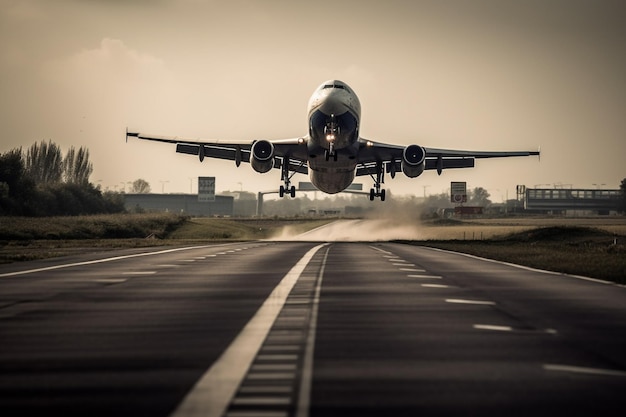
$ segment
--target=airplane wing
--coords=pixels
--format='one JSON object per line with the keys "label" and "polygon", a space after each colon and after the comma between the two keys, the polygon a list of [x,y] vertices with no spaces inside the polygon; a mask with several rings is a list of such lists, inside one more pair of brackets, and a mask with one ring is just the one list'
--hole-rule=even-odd
{"label": "airplane wing", "polygon": [[[491,158],[514,157],[540,155],[540,151],[475,151],[444,149],[424,147],[425,155],[425,170],[437,170],[440,175],[443,169],[462,168],[470,168],[475,166],[475,159]],[[406,146],[394,145],[379,142],[375,142],[361,138],[359,139],[360,147],[358,161],[357,176],[368,175],[374,175],[377,169],[377,165],[382,164],[386,167],[386,171],[393,175],[397,172],[401,172],[401,163]]]}
{"label": "airplane wing", "polygon": [[[238,167],[241,162],[250,162],[250,154],[253,144],[257,141],[241,142],[219,141],[197,141],[174,136],[158,136],[126,131],[126,136],[144,140],[175,144],[177,153],[196,155],[201,162],[207,157],[234,161]],[[303,146],[303,138],[290,139],[271,141],[274,147],[274,168],[280,169],[283,165],[283,161],[289,161],[289,171],[307,174],[308,170],[306,163],[307,159],[306,146]]]}

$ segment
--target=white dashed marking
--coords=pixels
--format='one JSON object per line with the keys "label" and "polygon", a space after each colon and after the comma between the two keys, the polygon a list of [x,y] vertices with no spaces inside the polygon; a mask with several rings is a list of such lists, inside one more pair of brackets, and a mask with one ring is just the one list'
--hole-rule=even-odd
{"label": "white dashed marking", "polygon": [[443,279],[441,278],[443,277],[434,275],[418,274],[412,274],[407,276],[411,278],[426,279]]}
{"label": "white dashed marking", "polygon": [[476,329],[484,330],[503,331],[512,331],[513,329],[512,327],[508,326],[491,325],[479,324],[475,324],[472,326]]}
{"label": "white dashed marking", "polygon": [[465,304],[484,305],[495,305],[496,303],[491,301],[475,300],[455,299],[446,299],[445,301],[449,303]]}
{"label": "white dashed marking", "polygon": [[421,284],[422,287],[433,288],[450,288],[450,286],[449,285],[437,284]]}

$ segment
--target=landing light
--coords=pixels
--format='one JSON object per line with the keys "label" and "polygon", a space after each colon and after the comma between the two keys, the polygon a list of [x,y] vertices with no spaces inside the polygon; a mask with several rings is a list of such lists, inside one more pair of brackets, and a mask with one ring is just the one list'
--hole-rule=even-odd
{"label": "landing light", "polygon": [[373,142],[369,141],[367,141],[366,144],[367,147],[371,147],[374,146]]}
{"label": "landing light", "polygon": [[335,135],[331,134],[328,134],[326,137],[327,141],[334,141],[335,139]]}

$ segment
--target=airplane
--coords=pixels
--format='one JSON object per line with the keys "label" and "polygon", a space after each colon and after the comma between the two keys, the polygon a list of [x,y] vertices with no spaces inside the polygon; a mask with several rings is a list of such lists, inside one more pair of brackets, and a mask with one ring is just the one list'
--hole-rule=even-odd
{"label": "airplane", "polygon": [[273,169],[280,169],[282,184],[279,189],[280,198],[288,195],[295,198],[296,187],[291,184],[291,179],[297,173],[308,174],[313,185],[321,191],[330,194],[338,193],[348,188],[356,177],[369,175],[375,183],[369,194],[370,201],[378,198],[385,201],[384,176],[386,172],[393,178],[400,171],[409,178],[419,177],[426,170],[436,170],[440,176],[444,169],[471,168],[475,166],[475,159],[540,155],[540,151],[472,151],[431,148],[415,144],[405,146],[382,143],[360,137],[361,106],[357,94],[345,83],[338,80],[329,80],[320,85],[313,93],[308,104],[308,134],[297,138],[278,140],[268,140],[264,139],[238,143],[218,140],[206,141],[194,141],[176,137],[158,136],[126,131],[126,137],[176,144],[176,152],[197,156],[201,162],[207,157],[234,161],[238,168],[242,162],[249,162],[255,172],[266,173]]}

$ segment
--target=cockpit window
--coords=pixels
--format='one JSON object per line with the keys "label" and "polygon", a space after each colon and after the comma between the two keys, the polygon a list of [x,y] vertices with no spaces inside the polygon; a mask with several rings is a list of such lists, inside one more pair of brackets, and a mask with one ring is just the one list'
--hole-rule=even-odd
{"label": "cockpit window", "polygon": [[332,88],[346,89],[344,85],[336,84],[327,84],[323,86],[323,89]]}

